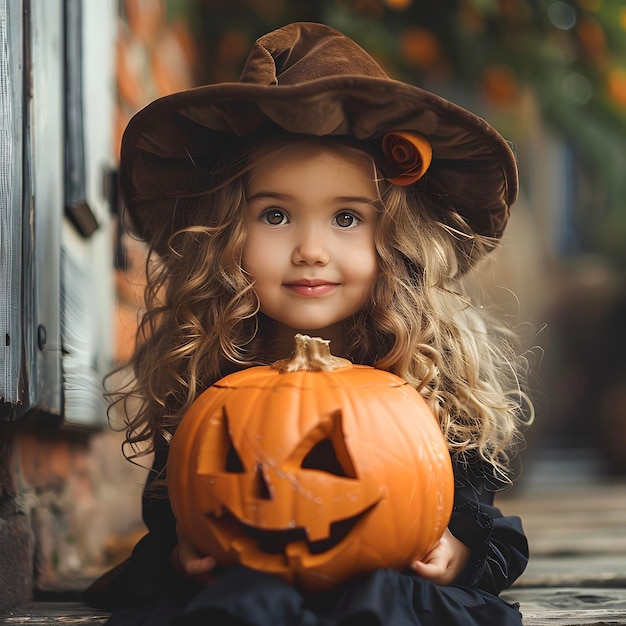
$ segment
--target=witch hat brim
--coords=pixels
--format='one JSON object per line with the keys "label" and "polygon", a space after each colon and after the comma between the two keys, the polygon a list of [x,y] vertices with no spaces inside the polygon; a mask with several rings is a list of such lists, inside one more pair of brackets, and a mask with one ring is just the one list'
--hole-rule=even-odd
{"label": "witch hat brim", "polygon": [[414,184],[426,193],[442,198],[443,211],[456,211],[476,234],[497,240],[501,237],[509,217],[509,210],[516,198],[518,186],[516,161],[508,143],[486,121],[445,99],[407,83],[391,79],[369,55],[348,37],[329,27],[315,23],[294,23],[263,36],[254,44],[239,81],[203,86],[159,98],[135,115],[128,124],[122,141],[120,180],[123,196],[132,220],[141,235],[162,253],[168,244],[161,225],[169,220],[172,233],[185,219],[174,211],[177,195],[198,191],[197,163],[211,163],[234,138],[257,133],[270,125],[291,133],[342,136],[367,141],[377,140],[389,131],[418,131],[432,144],[433,161],[425,175]]}

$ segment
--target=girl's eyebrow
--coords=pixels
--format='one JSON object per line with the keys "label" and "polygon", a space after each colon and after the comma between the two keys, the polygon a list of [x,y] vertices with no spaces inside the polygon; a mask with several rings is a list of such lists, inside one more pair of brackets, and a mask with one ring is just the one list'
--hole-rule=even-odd
{"label": "girl's eyebrow", "polygon": [[376,202],[376,199],[362,196],[347,196],[343,197],[339,197],[335,199],[339,203],[353,203],[368,204],[372,204]]}
{"label": "girl's eyebrow", "polygon": [[[294,198],[289,194],[267,191],[260,191],[246,198],[248,202],[259,199],[265,199],[288,200]],[[376,199],[363,196],[341,196],[333,199],[334,202],[339,203],[349,203],[372,204],[376,202]]]}
{"label": "girl's eyebrow", "polygon": [[260,191],[246,198],[248,202],[253,200],[262,199],[269,199],[286,200],[292,198],[292,196],[288,194],[281,193],[268,191]]}

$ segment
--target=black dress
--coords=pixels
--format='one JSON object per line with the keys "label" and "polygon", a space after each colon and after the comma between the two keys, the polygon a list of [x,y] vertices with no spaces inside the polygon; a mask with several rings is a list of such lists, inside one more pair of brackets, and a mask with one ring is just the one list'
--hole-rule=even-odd
{"label": "black dress", "polygon": [[[173,626],[202,624],[206,626],[428,626],[513,626],[522,624],[518,606],[506,603],[497,596],[521,575],[528,561],[528,545],[519,518],[503,515],[493,504],[495,486],[480,464],[468,465],[456,463],[455,468],[455,503],[449,527],[451,532],[471,549],[471,555],[462,573],[452,585],[441,586],[420,578],[409,570],[401,572],[382,568],[328,592],[303,594],[278,578],[243,567],[225,571],[211,585],[201,586],[183,579],[174,573],[169,562],[171,552],[177,542],[174,517],[165,493],[157,494],[148,479],[143,500],[143,516],[149,532],[138,543],[129,559],[103,576],[85,592],[85,600],[94,606],[114,611],[107,624],[111,626]],[[167,449],[155,453],[153,476],[165,465]]]}

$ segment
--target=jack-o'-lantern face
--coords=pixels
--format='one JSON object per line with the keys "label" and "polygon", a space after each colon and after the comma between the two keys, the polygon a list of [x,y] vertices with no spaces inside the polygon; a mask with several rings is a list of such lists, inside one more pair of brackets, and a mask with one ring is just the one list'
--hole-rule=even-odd
{"label": "jack-o'-lantern face", "polygon": [[[309,422],[303,436],[289,424],[294,420],[283,415],[268,415],[251,407],[246,420],[234,420],[228,416],[242,407],[235,407],[227,400],[222,412],[210,420],[209,432],[205,432],[197,469],[199,483],[207,486],[199,496],[199,504],[205,512],[207,525],[217,541],[237,556],[238,562],[249,563],[261,558],[265,570],[281,571],[290,560],[305,561],[308,567],[328,558],[327,552],[337,547],[362,518],[372,512],[384,494],[385,487],[373,481],[361,481],[346,446],[340,409],[329,414],[315,415],[311,408],[300,408],[300,422]],[[267,419],[273,420],[275,426],[269,434],[263,426]]]}
{"label": "jack-o'-lantern face", "polygon": [[282,576],[288,581],[308,589],[324,589],[376,567],[402,567],[423,554],[439,539],[449,520],[453,492],[450,459],[438,425],[419,394],[399,378],[374,368],[350,366],[330,372],[297,371],[283,374],[269,367],[256,367],[227,377],[201,395],[183,418],[172,444],[168,467],[168,484],[173,509],[183,532],[201,552],[211,554],[226,567],[240,564]]}

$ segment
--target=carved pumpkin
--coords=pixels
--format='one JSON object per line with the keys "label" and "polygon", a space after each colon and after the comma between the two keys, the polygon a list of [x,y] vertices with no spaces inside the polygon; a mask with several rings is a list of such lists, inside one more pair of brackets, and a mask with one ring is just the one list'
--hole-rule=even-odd
{"label": "carved pumpkin", "polygon": [[197,398],[182,420],[173,439],[168,462],[168,489],[173,510],[184,535],[203,553],[210,554],[226,568],[240,564],[277,575],[306,590],[326,590],[354,576],[382,567],[401,569],[428,552],[440,538],[449,521],[453,497],[453,480],[450,458],[444,438],[430,409],[416,390],[394,374],[331,357],[327,341],[299,335],[293,359],[241,371],[223,378]]}

